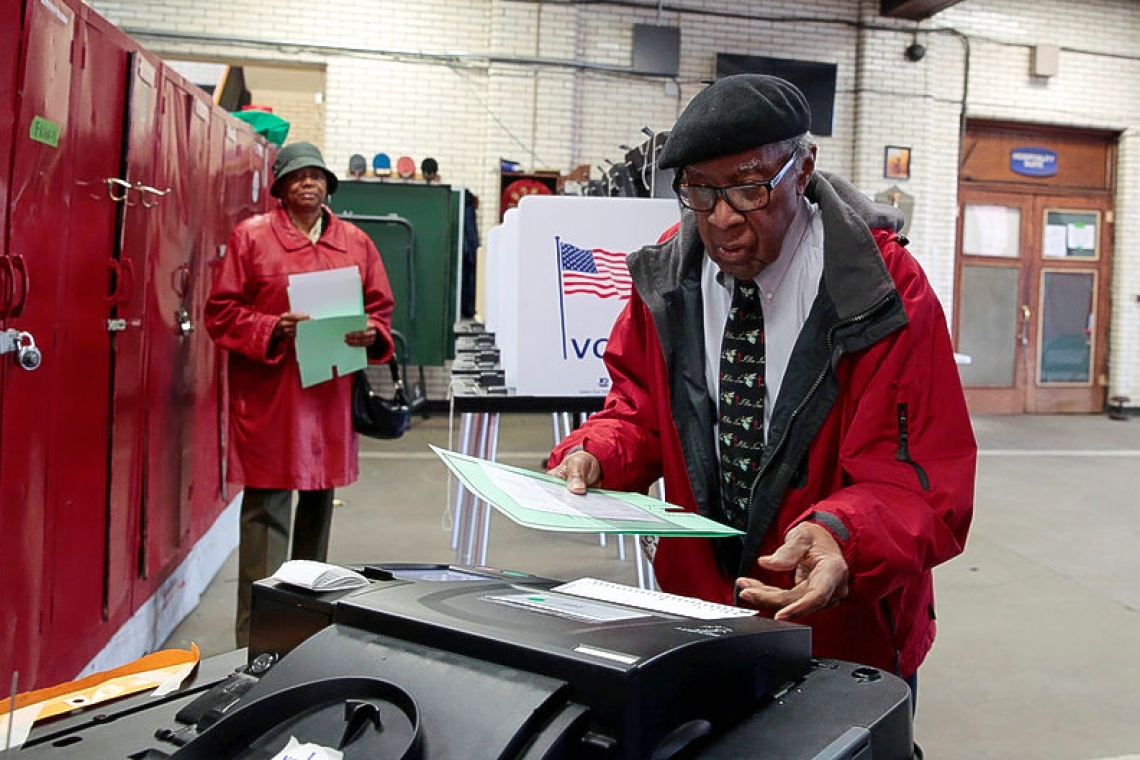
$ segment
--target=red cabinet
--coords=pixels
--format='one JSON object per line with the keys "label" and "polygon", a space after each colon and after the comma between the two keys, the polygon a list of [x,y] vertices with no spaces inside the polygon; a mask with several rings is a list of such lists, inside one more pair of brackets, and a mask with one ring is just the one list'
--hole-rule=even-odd
{"label": "red cabinet", "polygon": [[[0,660],[6,668],[1,677],[8,678],[7,663],[24,659],[32,663],[49,659],[44,635],[50,613],[52,574],[49,545],[55,522],[49,491],[54,460],[49,466],[50,453],[61,431],[52,421],[59,414],[57,403],[64,401],[55,390],[65,381],[55,360],[59,347],[59,330],[66,315],[58,313],[69,240],[59,222],[67,217],[73,189],[68,164],[68,136],[75,12],[68,7],[31,3],[26,6],[20,60],[17,67],[18,99],[16,103],[9,180],[9,225],[4,270],[8,273],[5,326],[31,334],[46,360],[37,371],[20,370],[11,353],[0,356],[3,409],[0,413],[0,577],[16,578],[16,582],[1,584]],[[38,673],[21,670],[21,688]]]}
{"label": "red cabinet", "polygon": [[[10,251],[26,249],[33,286],[29,293],[28,314],[18,322],[44,345],[44,362],[36,372],[19,374],[40,397],[37,426],[49,431],[46,452],[45,528],[42,573],[44,582],[41,628],[45,652],[68,653],[63,659],[90,657],[99,650],[102,631],[110,626],[104,618],[107,548],[107,442],[111,346],[106,320],[110,317],[109,274],[115,240],[118,205],[112,198],[106,178],[118,177],[123,106],[122,87],[107,87],[105,82],[122,82],[123,56],[114,29],[77,11],[74,22],[70,93],[66,132],[61,135],[53,181],[59,188],[58,207],[34,216],[39,242],[28,247],[33,231],[22,222],[14,222]],[[66,665],[50,672],[53,679],[67,677]],[[26,217],[17,200],[13,206],[13,218]],[[92,631],[94,635],[77,640],[79,631]],[[43,287],[50,280],[56,284],[52,292]],[[4,445],[1,456],[14,446]]]}
{"label": "red cabinet", "polygon": [[8,207],[0,217],[0,330],[31,334],[44,359],[34,372],[19,368],[12,352],[0,354],[0,578],[0,683],[10,684],[13,670],[19,670],[21,691],[73,678],[170,576],[228,502],[223,474],[224,424],[218,354],[200,324],[212,268],[234,223],[265,208],[269,148],[244,124],[221,112],[204,94],[77,0],[0,0],[0,198]]}
{"label": "red cabinet", "polygon": [[[11,153],[14,113],[21,34],[22,0],[0,0],[0,161],[6,162]],[[6,164],[0,163],[0,203],[7,205],[9,177]],[[4,246],[7,238],[6,229],[7,220],[5,215],[0,214],[0,257],[6,253]],[[3,321],[3,294],[0,292],[0,325]],[[0,288],[6,288],[6,280],[0,270]]]}

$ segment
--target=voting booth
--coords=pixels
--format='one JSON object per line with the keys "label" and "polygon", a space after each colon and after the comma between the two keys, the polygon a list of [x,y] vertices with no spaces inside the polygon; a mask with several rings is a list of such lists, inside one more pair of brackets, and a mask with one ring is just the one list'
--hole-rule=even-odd
{"label": "voting booth", "polygon": [[613,322],[628,301],[632,287],[625,261],[627,254],[655,241],[679,219],[678,203],[671,199],[527,196],[504,216],[503,224],[491,230],[488,239],[488,301],[487,330],[496,334],[507,386],[521,396],[604,396],[609,390],[609,379],[602,358]]}

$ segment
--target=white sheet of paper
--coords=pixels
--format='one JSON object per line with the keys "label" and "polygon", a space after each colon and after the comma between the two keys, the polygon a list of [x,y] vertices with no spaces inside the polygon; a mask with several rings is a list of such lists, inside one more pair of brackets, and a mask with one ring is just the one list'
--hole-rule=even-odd
{"label": "white sheet of paper", "polygon": [[1070,223],[1067,227],[1067,246],[1069,249],[1082,250],[1094,250],[1095,246],[1095,235],[1096,229],[1095,225],[1089,224]]}
{"label": "white sheet of paper", "polygon": [[309,742],[302,743],[291,735],[289,741],[279,753],[274,756],[272,760],[339,760],[343,759],[343,753],[338,750]]}
{"label": "white sheet of paper", "polygon": [[966,210],[968,221],[965,227],[964,251],[972,255],[1009,256],[1010,230],[1010,211],[1006,207],[993,206],[967,205]]}
{"label": "white sheet of paper", "polygon": [[1067,235],[1067,229],[1065,225],[1050,224],[1046,226],[1044,241],[1044,249],[1043,254],[1047,257],[1057,257],[1062,258],[1068,256]]}
{"label": "white sheet of paper", "polygon": [[290,275],[288,290],[291,310],[296,313],[307,314],[314,319],[329,317],[345,316],[363,313],[362,283],[358,267],[352,266],[342,268]]}
{"label": "white sheet of paper", "polygon": [[13,714],[6,714],[0,717],[0,749],[15,749],[23,746],[28,737],[35,722],[44,707],[44,702],[38,702],[16,710]]}
{"label": "white sheet of paper", "polygon": [[490,480],[505,491],[510,492],[518,502],[524,504],[527,508],[544,512],[565,515],[586,515],[590,517],[611,520],[637,520],[645,522],[663,522],[654,516],[621,500],[601,493],[593,492],[587,497],[570,493],[564,485],[539,481],[519,474],[499,469],[486,468],[485,473]]}
{"label": "white sheet of paper", "polygon": [[315,591],[346,590],[368,586],[368,580],[361,574],[344,567],[311,560],[287,560],[271,577],[275,580]]}
{"label": "white sheet of paper", "polygon": [[741,617],[751,617],[757,614],[756,610],[723,605],[695,598],[624,585],[586,577],[557,586],[553,590],[562,593],[666,613],[708,620]]}

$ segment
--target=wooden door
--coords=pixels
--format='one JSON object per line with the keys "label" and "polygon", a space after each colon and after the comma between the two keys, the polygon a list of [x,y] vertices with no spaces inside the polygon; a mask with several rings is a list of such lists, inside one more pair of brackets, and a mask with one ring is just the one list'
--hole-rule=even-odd
{"label": "wooden door", "polygon": [[956,331],[958,352],[970,358],[961,371],[971,411],[987,413],[1091,413],[1103,410],[1107,377],[1107,338],[1112,241],[1111,201],[1094,195],[999,191],[964,187],[960,197]]}
{"label": "wooden door", "polygon": [[1104,410],[1107,382],[1110,275],[1113,244],[1113,211],[1117,134],[1102,130],[1085,130],[1004,122],[971,121],[967,126],[960,167],[955,332],[958,352],[970,358],[960,369],[971,411],[988,413],[1096,413]]}

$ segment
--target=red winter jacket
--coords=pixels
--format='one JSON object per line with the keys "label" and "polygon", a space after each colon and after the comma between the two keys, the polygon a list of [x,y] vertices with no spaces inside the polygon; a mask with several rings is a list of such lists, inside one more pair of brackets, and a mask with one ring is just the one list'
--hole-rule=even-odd
{"label": "red winter jacket", "polygon": [[217,345],[229,351],[230,439],[227,482],[258,488],[316,490],[348,485],[358,478],[358,440],[351,423],[351,374],[302,389],[294,341],[270,341],[279,315],[289,311],[288,275],[357,265],[361,273],[365,314],[380,333],[368,356],[385,361],[393,352],[390,320],[394,302],[386,272],[375,246],[363,231],[325,210],[325,230],[315,245],[291,223],[283,208],[242,221],[232,232],[205,307],[205,326]]}
{"label": "red winter jacket", "polygon": [[[790,575],[759,571],[754,558],[774,551],[792,526],[809,519],[828,529],[841,546],[850,571],[849,593],[842,603],[800,621],[812,627],[813,654],[871,665],[907,677],[916,671],[936,636],[931,568],[962,552],[972,514],[976,446],[941,305],[922,271],[896,235],[897,218],[841,180],[817,172],[806,193],[823,215],[825,250],[821,289],[792,357],[773,415],[737,572],[790,588]],[[714,431],[716,408],[705,389],[699,272],[703,251],[691,214],[685,214],[679,233],[661,245],[645,248],[629,257],[636,293],[613,327],[605,357],[613,385],[603,409],[558,445],[548,465],[554,467],[579,444],[600,459],[607,489],[643,491],[663,476],[667,501],[704,514],[719,496]],[[732,605],[735,576],[719,572],[710,539],[660,539],[653,565],[662,590]]]}

